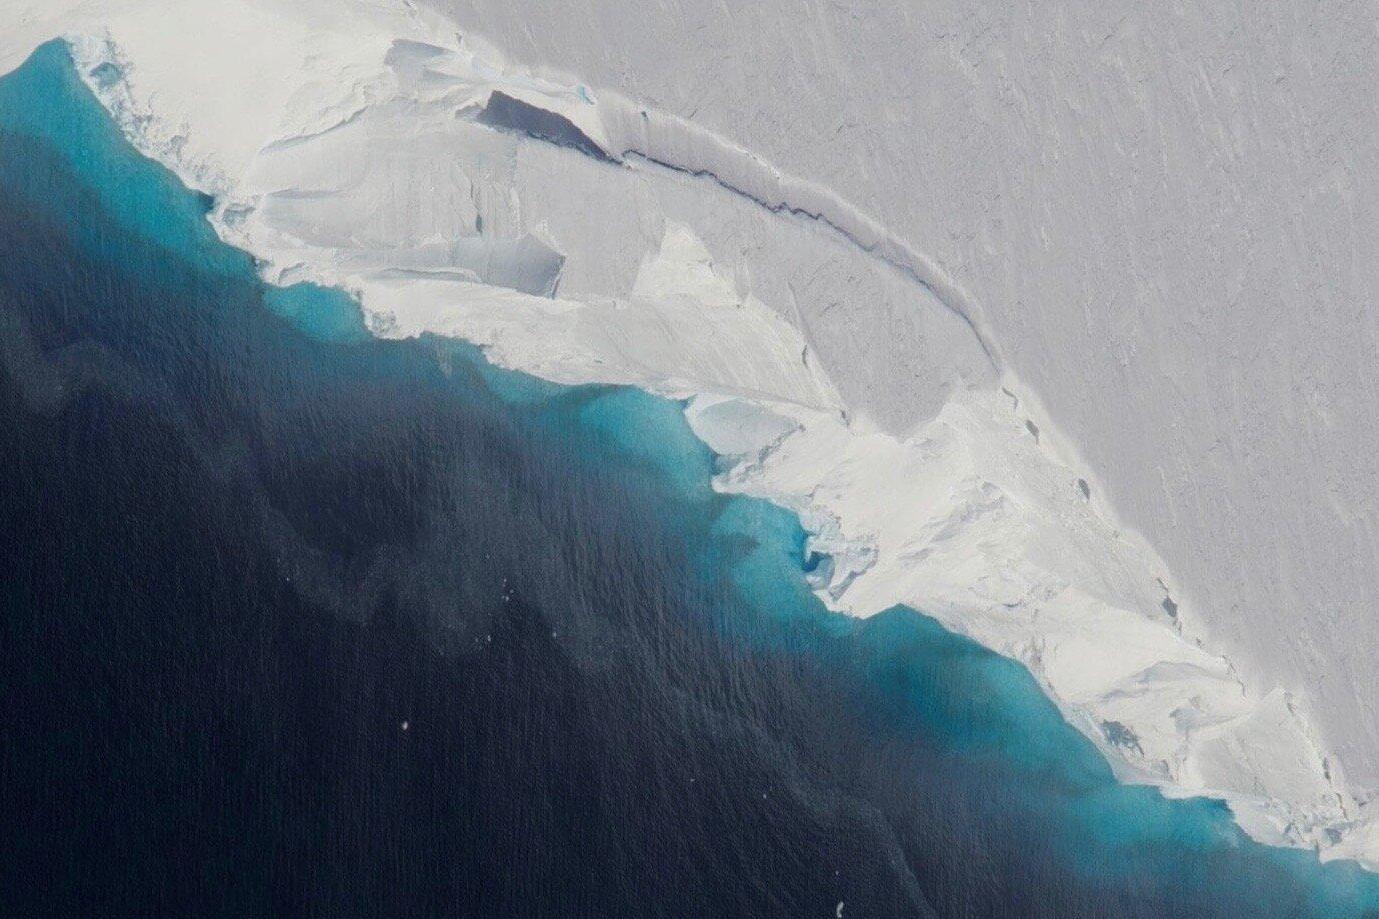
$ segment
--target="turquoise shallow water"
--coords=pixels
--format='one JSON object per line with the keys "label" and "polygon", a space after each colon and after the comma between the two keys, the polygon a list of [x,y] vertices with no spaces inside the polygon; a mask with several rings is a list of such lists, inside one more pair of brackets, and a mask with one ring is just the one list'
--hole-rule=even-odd
{"label": "turquoise shallow water", "polygon": [[4,566],[3,807],[24,817],[7,830],[0,898],[11,915],[43,909],[498,915],[831,915],[842,901],[848,915],[1356,916],[1379,906],[1379,879],[1351,865],[1251,843],[1218,801],[1168,801],[1152,789],[1119,785],[1095,747],[1064,721],[1025,669],[902,607],[861,622],[827,612],[805,584],[805,536],[794,516],[765,502],[713,493],[714,456],[693,437],[677,404],[626,388],[560,387],[493,367],[462,342],[371,340],[347,296],[305,285],[281,290],[262,285],[248,256],[221,244],[204,219],[210,203],[132,150],[77,77],[63,44],[52,43],[0,84],[0,314],[4,320]]}

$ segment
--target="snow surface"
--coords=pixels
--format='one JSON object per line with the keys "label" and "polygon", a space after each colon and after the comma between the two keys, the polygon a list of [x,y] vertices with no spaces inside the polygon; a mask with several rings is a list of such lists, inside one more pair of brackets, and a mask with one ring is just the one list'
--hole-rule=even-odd
{"label": "snow surface", "polygon": [[[1360,241],[1373,239],[1374,16],[1354,36],[1327,20],[1236,19],[1190,6],[1011,12],[806,9],[784,2],[717,19],[707,7],[568,3],[526,18],[523,4],[477,2],[439,12],[392,0],[22,0],[0,9],[0,71],[14,67],[42,40],[66,35],[93,87],[139,147],[218,200],[213,222],[227,240],[256,254],[271,281],[318,280],[357,292],[376,335],[440,333],[477,341],[496,362],[555,380],[625,382],[686,400],[693,430],[727,460],[718,487],[763,496],[795,510],[833,563],[814,574],[822,598],[854,616],[905,603],[1026,664],[1127,780],[1157,782],[1176,794],[1223,794],[1252,835],[1379,864],[1379,827],[1363,808],[1379,760],[1370,651],[1376,647],[1372,429],[1374,321],[1361,304],[1378,286]],[[470,26],[536,66],[517,64]]]}

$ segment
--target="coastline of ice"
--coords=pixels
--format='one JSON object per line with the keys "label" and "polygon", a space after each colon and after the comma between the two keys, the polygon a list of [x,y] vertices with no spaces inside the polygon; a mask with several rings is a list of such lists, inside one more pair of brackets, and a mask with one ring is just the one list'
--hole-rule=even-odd
{"label": "coastline of ice", "polygon": [[[834,560],[817,587],[831,607],[864,617],[901,602],[924,610],[951,628],[1026,664],[1077,726],[1099,744],[1126,780],[1158,783],[1175,793],[1225,795],[1245,830],[1261,840],[1379,864],[1379,833],[1285,690],[1250,694],[1229,661],[1204,649],[1210,638],[1199,617],[1174,605],[1165,564],[1093,500],[1089,472],[1059,459],[1057,431],[992,354],[995,347],[956,289],[865,214],[688,124],[580,84],[563,84],[507,64],[493,47],[401,4],[350,3],[342,15],[322,4],[198,3],[177,6],[113,4],[24,14],[0,51],[0,69],[10,70],[37,43],[59,33],[70,40],[92,86],[139,147],[218,200],[213,222],[223,237],[257,256],[271,281],[318,280],[357,293],[375,334],[404,337],[429,332],[472,339],[498,364],[560,382],[621,382],[683,399],[695,433],[726,459],[718,487],[765,497],[799,513],[817,550]],[[875,380],[839,373],[863,356],[829,348],[830,314],[871,309],[880,301],[919,315],[931,348],[903,369],[928,421],[902,434],[854,409],[866,387],[887,385],[900,357],[877,352]],[[494,89],[565,119],[622,165],[481,122],[480,115]],[[222,34],[211,43],[184,39],[193,25]]]}

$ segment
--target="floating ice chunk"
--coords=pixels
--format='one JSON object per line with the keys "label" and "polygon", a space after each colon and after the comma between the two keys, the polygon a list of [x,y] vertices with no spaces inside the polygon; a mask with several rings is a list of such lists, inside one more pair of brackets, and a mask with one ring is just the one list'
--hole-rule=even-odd
{"label": "floating ice chunk", "polygon": [[756,456],[800,426],[798,421],[774,410],[765,404],[721,396],[706,395],[693,398],[686,409],[686,416],[696,436],[717,454],[728,457]]}

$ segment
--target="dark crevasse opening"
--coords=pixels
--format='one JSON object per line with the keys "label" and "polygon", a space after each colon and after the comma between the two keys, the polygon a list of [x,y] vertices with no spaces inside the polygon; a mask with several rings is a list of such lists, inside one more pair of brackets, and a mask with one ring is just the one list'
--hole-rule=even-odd
{"label": "dark crevasse opening", "polygon": [[570,148],[600,161],[613,162],[612,158],[593,140],[569,119],[557,113],[541,108],[494,89],[479,116],[479,122],[495,128],[519,132],[556,145]]}
{"label": "dark crevasse opening", "polygon": [[131,149],[79,81],[63,46],[52,43],[0,84],[0,528],[0,808],[0,907],[5,913],[578,916],[836,916],[968,915],[1358,915],[1375,898],[1372,875],[1245,840],[1216,801],[1167,802],[1155,790],[1119,786],[1093,747],[1062,720],[1025,670],[902,608],[859,623],[826,612],[809,591],[804,533],[784,510],[711,491],[714,458],[691,436],[676,405],[629,389],[558,387],[495,369],[458,342],[372,340],[348,299],[316,288],[271,289],[204,224],[205,204]]}

